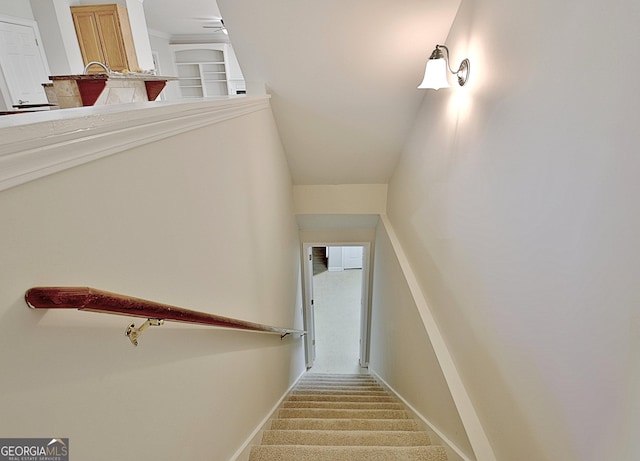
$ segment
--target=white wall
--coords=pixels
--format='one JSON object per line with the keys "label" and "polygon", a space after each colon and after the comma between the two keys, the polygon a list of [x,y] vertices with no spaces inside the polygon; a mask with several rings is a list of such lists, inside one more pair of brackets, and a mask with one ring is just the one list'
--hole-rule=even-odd
{"label": "white wall", "polygon": [[228,62],[227,77],[230,83],[237,89],[246,90],[246,85],[242,71],[236,55],[231,42],[227,49],[227,60]]}
{"label": "white wall", "polygon": [[387,184],[344,184],[342,185],[294,185],[294,200],[296,213],[301,214],[380,214],[386,212],[387,198]]}
{"label": "white wall", "polygon": [[128,318],[73,311],[28,310],[23,297],[29,287],[47,285],[89,286],[242,319],[282,326],[301,327],[301,305],[298,234],[293,215],[291,181],[271,112],[263,110],[146,145],[0,192],[0,363],[3,370],[0,385],[0,433],[5,437],[69,437],[73,459],[115,460],[229,459],[305,367],[301,340],[270,335],[169,324],[147,330],[135,349],[123,334]]}
{"label": "white wall", "polygon": [[29,1],[2,0],[0,3],[0,15],[4,15],[16,17],[25,19],[29,19],[34,20],[34,15]]}
{"label": "white wall", "polygon": [[126,0],[126,5],[129,18],[134,45],[139,68],[143,70],[149,70],[154,69],[153,59],[145,15],[143,5],[143,0]]}
{"label": "white wall", "polygon": [[[174,60],[174,56],[169,47],[170,35],[157,31],[149,30],[149,39],[152,52],[156,52],[158,57],[159,75],[168,76],[177,76],[177,71]],[[178,80],[168,81],[166,86],[163,92],[167,100],[174,100],[181,99],[181,97]]]}
{"label": "white wall", "polygon": [[70,6],[77,4],[77,0],[30,0],[34,15],[41,35],[49,66],[52,75],[65,75],[82,73],[84,65],[70,10]]}
{"label": "white wall", "polygon": [[[438,430],[442,433],[461,451],[473,459],[472,450],[464,428],[435,354],[388,236],[385,231],[384,227],[381,223],[377,229],[375,243],[375,259],[372,290],[371,338],[369,369],[380,376]],[[454,455],[450,453],[452,460]]]}
{"label": "white wall", "polygon": [[352,228],[350,229],[344,228],[342,229],[309,229],[300,231],[300,238],[302,242],[326,244],[340,244],[373,242],[375,239],[375,230],[367,228]]}
{"label": "white wall", "polygon": [[630,57],[637,54],[639,3],[629,0],[606,4],[573,0],[518,3],[501,0],[464,0],[447,42],[455,65],[465,56],[471,59],[471,77],[466,87],[424,93],[424,102],[389,187],[388,214],[411,261],[448,342],[499,460],[543,460],[586,461],[606,459],[629,461],[640,457],[640,448],[633,435],[639,426],[638,364],[633,355],[639,344],[637,275],[640,271],[640,217],[634,200],[640,193],[637,120],[638,94],[628,76],[637,74],[640,65]]}

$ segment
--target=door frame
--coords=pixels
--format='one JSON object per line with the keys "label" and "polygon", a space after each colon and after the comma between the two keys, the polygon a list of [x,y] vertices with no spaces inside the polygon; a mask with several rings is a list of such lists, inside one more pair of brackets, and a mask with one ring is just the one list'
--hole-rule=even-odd
{"label": "door frame", "polygon": [[[19,18],[0,14],[0,22],[29,27],[34,30],[34,35],[38,43],[38,48],[41,59],[44,66],[45,73],[51,75],[47,58],[44,49],[44,43],[40,35],[37,21],[24,18]],[[0,68],[0,99],[1,99],[0,103],[4,103],[8,110],[12,110],[12,106],[13,102],[10,91],[3,72]]]}
{"label": "door frame", "polygon": [[370,339],[370,324],[371,312],[370,283],[372,271],[371,254],[371,242],[302,242],[302,252],[303,262],[302,266],[303,290],[303,317],[304,327],[307,332],[305,339],[305,358],[307,369],[311,368],[315,359],[315,330],[312,298],[313,286],[313,268],[308,259],[313,247],[345,247],[354,246],[363,248],[362,286],[361,293],[361,305],[359,349],[359,359],[360,367],[364,368],[368,367],[369,361]]}

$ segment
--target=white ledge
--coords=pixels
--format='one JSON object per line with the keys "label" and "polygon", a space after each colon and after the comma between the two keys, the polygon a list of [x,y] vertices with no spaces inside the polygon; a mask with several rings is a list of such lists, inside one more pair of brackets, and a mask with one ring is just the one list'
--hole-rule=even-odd
{"label": "white ledge", "polygon": [[269,108],[269,96],[242,96],[184,102],[151,102],[66,109],[0,116],[0,191],[91,161],[181,133]]}

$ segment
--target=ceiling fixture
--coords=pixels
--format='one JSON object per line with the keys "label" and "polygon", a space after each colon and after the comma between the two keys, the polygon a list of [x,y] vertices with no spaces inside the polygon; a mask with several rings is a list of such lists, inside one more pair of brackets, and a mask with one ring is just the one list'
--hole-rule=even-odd
{"label": "ceiling fixture", "polygon": [[213,32],[221,32],[225,34],[226,35],[228,35],[228,32],[224,23],[224,20],[221,18],[216,18],[208,21],[212,23],[210,24],[204,24],[202,27],[206,29],[214,29]]}
{"label": "ceiling fixture", "polygon": [[[449,51],[447,47],[443,45],[437,45],[426,64],[424,79],[418,88],[423,89],[433,89],[446,88],[450,87],[447,78],[447,71],[457,75],[459,85],[463,87],[469,77],[470,64],[469,60],[465,58],[461,63],[457,71],[453,71],[449,64]],[[441,51],[444,49],[447,55]]]}

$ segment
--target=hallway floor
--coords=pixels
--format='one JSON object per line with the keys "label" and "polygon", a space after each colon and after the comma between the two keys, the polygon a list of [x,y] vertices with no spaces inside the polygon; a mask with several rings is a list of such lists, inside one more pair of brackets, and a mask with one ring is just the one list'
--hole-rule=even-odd
{"label": "hallway floor", "polygon": [[314,276],[315,329],[316,333],[316,359],[314,365],[308,372],[313,373],[337,373],[341,374],[358,373],[368,373],[367,369],[359,368],[359,349],[362,281],[362,269],[352,269],[342,271],[331,272],[327,271]]}

